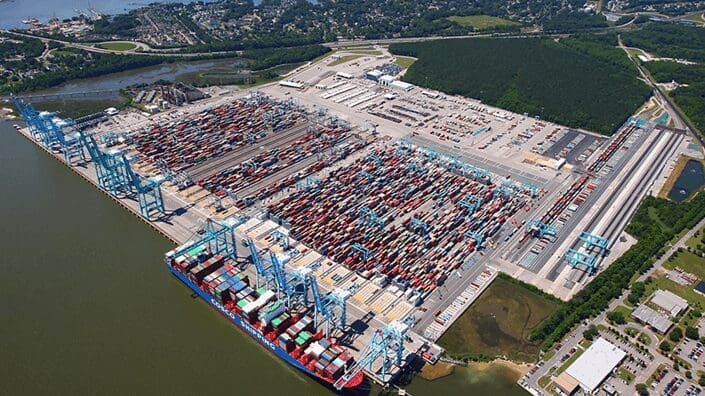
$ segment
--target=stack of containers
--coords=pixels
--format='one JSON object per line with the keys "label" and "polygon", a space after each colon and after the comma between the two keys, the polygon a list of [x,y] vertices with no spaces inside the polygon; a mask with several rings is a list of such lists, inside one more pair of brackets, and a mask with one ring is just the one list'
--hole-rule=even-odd
{"label": "stack of containers", "polygon": [[222,280],[222,282],[212,289],[210,290],[211,294],[215,297],[218,302],[222,303],[226,303],[230,301],[230,292],[233,291],[236,293],[243,289],[247,286],[245,282],[247,279],[246,275],[244,275],[238,272],[235,272],[228,278]]}
{"label": "stack of containers", "polygon": [[224,260],[222,256],[216,255],[198,264],[190,269],[188,277],[193,282],[199,285],[201,285],[202,280],[208,275],[223,266]]}

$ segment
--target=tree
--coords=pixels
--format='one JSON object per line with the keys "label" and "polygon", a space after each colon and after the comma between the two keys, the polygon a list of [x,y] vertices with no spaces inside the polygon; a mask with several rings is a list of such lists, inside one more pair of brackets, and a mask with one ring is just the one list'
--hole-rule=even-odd
{"label": "tree", "polygon": [[644,396],[649,395],[648,389],[647,385],[643,383],[640,383],[635,386],[637,392],[640,396]]}
{"label": "tree", "polygon": [[694,327],[690,326],[688,326],[685,333],[687,338],[694,340],[698,340],[700,338],[698,329]]}
{"label": "tree", "polygon": [[659,346],[659,349],[664,352],[669,352],[672,350],[672,346],[669,342],[664,340]]}
{"label": "tree", "polygon": [[618,324],[625,324],[627,323],[623,313],[621,312],[616,311],[612,311],[607,314],[607,318],[612,322]]}
{"label": "tree", "polygon": [[669,339],[674,342],[679,342],[683,337],[683,333],[681,329],[679,327],[675,327],[669,334]]}
{"label": "tree", "polygon": [[583,332],[583,334],[584,338],[591,341],[596,337],[599,335],[599,331],[595,325],[590,325],[588,329]]}
{"label": "tree", "polygon": [[705,376],[700,376],[698,382],[699,385],[701,386],[705,386]]}
{"label": "tree", "polygon": [[686,378],[691,379],[692,379],[692,372],[689,370],[685,372],[685,374]]}

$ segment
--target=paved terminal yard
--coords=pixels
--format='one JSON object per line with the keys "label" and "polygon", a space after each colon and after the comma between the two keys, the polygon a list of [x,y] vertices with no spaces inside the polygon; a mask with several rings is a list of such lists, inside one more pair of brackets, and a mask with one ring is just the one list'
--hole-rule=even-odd
{"label": "paved terminal yard", "polygon": [[[179,245],[196,238],[207,219],[247,218],[235,229],[239,241],[252,240],[260,252],[272,251],[283,256],[289,269],[309,267],[324,291],[348,290],[348,330],[334,334],[356,354],[363,350],[374,332],[395,320],[413,317],[413,328],[406,346],[407,352],[419,352],[429,341],[435,341],[502,271],[567,300],[620,255],[633,241],[622,231],[644,195],[652,193],[672,159],[686,148],[690,139],[682,133],[632,118],[610,138],[494,108],[471,99],[461,98],[398,83],[390,55],[381,49],[383,55],[367,55],[330,67],[331,59],[300,67],[287,77],[285,85],[271,84],[254,91],[222,90],[220,95],[164,113],[148,116],[137,113],[119,114],[95,129],[106,150],[123,150],[132,160],[133,167],[144,176],[168,175],[171,180],[161,185],[168,216],[149,222]],[[93,167],[72,167],[78,173],[95,183]],[[137,202],[121,198],[120,203],[139,214]],[[237,251],[242,258],[250,254],[242,244]],[[376,69],[376,80],[368,79],[367,72]],[[385,381],[398,372],[396,367]]]}

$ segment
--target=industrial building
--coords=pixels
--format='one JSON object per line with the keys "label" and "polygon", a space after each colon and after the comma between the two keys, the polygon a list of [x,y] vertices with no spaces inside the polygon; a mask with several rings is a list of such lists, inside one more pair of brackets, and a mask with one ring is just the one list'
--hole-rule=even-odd
{"label": "industrial building", "polygon": [[673,325],[673,323],[669,317],[654,310],[643,304],[633,310],[631,316],[643,324],[647,325],[655,331],[661,334],[666,334]]}
{"label": "industrial building", "polygon": [[628,354],[608,341],[601,337],[596,339],[588,349],[583,352],[565,371],[566,374],[574,379],[579,384],[583,391],[589,394],[593,394],[613,371],[617,367],[618,367]]}
{"label": "industrial building", "polygon": [[650,300],[651,303],[666,313],[671,317],[676,317],[687,309],[689,305],[687,301],[681,297],[667,290],[656,290]]}
{"label": "industrial building", "polygon": [[369,71],[366,74],[366,78],[372,81],[379,82],[380,77],[381,77],[385,74],[381,71],[376,69]]}

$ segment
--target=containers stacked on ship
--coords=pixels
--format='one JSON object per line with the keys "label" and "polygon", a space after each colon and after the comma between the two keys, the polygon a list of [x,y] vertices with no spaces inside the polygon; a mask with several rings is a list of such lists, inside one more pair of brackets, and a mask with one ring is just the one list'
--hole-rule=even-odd
{"label": "containers stacked on ship", "polygon": [[343,348],[332,344],[326,337],[314,342],[306,349],[305,354],[311,358],[307,366],[317,374],[330,379],[335,380],[339,378],[347,368],[353,364],[354,360],[350,354]]}

